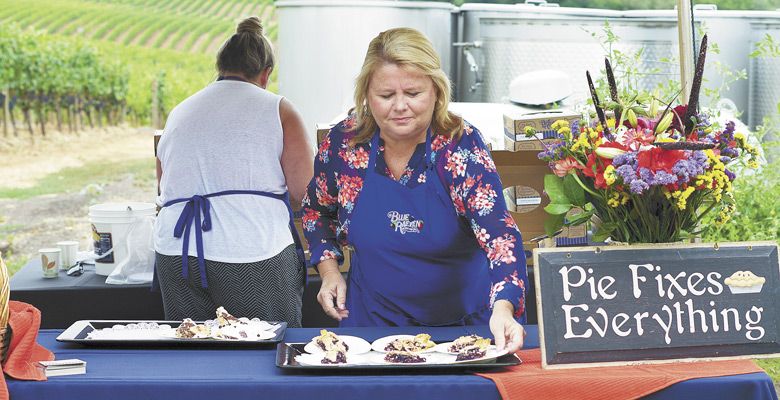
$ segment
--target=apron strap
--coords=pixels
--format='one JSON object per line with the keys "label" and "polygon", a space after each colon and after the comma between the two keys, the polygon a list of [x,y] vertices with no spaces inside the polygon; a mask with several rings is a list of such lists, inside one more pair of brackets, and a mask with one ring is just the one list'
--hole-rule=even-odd
{"label": "apron strap", "polygon": [[[174,229],[174,237],[182,239],[182,275],[183,279],[189,279],[188,268],[188,248],[191,227],[194,223],[195,231],[196,247],[201,284],[204,289],[208,287],[206,275],[202,236],[203,232],[211,230],[212,226],[211,219],[211,208],[209,198],[230,195],[244,194],[249,195],[255,195],[272,198],[283,201],[287,208],[289,217],[289,226],[296,248],[297,257],[301,263],[305,263],[304,253],[301,240],[294,225],[294,217],[289,198],[289,193],[278,194],[264,191],[244,190],[229,190],[203,195],[197,195],[187,198],[174,199],[165,203],[162,207],[167,207],[174,204],[186,202]],[[203,221],[201,221],[201,211],[203,215]]]}
{"label": "apron strap", "polygon": [[[372,137],[370,153],[369,152],[368,172],[372,172],[376,166],[376,160],[378,152],[380,132],[378,127]],[[426,151],[424,159],[426,167],[426,174],[433,166],[431,145],[432,135],[432,130],[430,126],[426,132]]]}

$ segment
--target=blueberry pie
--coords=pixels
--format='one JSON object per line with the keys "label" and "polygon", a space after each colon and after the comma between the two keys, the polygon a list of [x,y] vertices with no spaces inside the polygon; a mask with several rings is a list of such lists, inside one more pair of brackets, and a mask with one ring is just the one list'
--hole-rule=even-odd
{"label": "blueberry pie", "polygon": [[425,333],[416,335],[412,338],[400,338],[392,341],[385,346],[384,351],[402,351],[416,353],[432,348],[437,344],[430,340],[431,336]]}
{"label": "blueberry pie", "polygon": [[462,349],[469,346],[475,344],[477,340],[483,339],[482,337],[474,334],[470,335],[458,337],[448,348],[448,352],[457,353]]}
{"label": "blueberry pie", "polygon": [[384,360],[390,363],[422,363],[426,362],[426,358],[423,357],[418,354],[412,352],[404,351],[390,351],[385,355]]}
{"label": "blueberry pie", "polygon": [[473,344],[460,349],[456,357],[456,361],[464,361],[478,359],[484,357],[486,354],[490,344],[490,339],[478,339]]}

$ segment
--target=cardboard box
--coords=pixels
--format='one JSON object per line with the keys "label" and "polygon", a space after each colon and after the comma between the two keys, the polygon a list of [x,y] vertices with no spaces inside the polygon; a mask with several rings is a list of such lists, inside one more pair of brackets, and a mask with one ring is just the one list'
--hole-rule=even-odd
{"label": "cardboard box", "polygon": [[[504,189],[504,199],[523,236],[528,265],[532,265],[530,253],[532,249],[539,246],[539,242],[532,239],[546,236],[544,224],[549,215],[543,208],[549,203],[549,198],[544,195],[544,176],[551,172],[546,162],[538,159],[536,149],[526,151],[495,151],[491,153]],[[562,242],[558,245],[567,245],[586,242],[586,230],[585,225],[571,228],[564,228],[562,233],[556,236],[554,241],[548,241],[548,247],[555,242]]]}
{"label": "cardboard box", "polygon": [[545,146],[548,146],[560,140],[556,139],[545,139],[537,140],[539,139],[525,140],[515,140],[505,135],[504,136],[504,149],[506,150],[515,152],[520,151],[535,151],[538,155],[538,152],[545,150]]}
{"label": "cardboard box", "polygon": [[[504,132],[507,137],[515,141],[537,141],[534,137],[526,137],[525,131],[527,127],[533,128],[536,132],[538,139],[547,139],[556,138],[557,132],[552,127],[553,123],[558,120],[565,120],[570,123],[580,120],[581,114],[568,110],[562,109],[560,110],[547,110],[543,111],[526,113],[516,112],[508,112],[504,114]],[[513,147],[506,146],[507,150]]]}

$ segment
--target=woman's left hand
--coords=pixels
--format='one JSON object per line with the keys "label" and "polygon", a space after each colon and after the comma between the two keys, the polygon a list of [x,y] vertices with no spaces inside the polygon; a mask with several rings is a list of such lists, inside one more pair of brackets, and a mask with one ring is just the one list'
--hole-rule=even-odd
{"label": "woman's left hand", "polygon": [[492,314],[489,323],[490,330],[494,337],[497,350],[501,351],[505,347],[509,353],[513,353],[520,349],[523,345],[525,334],[525,329],[513,318],[514,308],[510,301],[502,300],[497,300],[494,305]]}

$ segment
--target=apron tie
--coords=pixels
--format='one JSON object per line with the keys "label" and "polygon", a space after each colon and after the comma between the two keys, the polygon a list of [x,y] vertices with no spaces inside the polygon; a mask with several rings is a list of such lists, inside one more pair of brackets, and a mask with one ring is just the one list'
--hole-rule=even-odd
{"label": "apron tie", "polygon": [[[190,229],[194,221],[195,227],[196,248],[198,259],[198,265],[203,288],[208,287],[206,279],[205,266],[205,261],[203,249],[202,232],[211,230],[210,202],[206,196],[195,195],[186,200],[185,198],[186,203],[181,213],[174,229],[174,237],[179,238],[183,238],[182,243],[182,275],[184,279],[189,279],[188,268],[188,253]],[[203,221],[201,224],[201,210],[203,213]],[[169,202],[164,205],[167,206],[174,203]]]}
{"label": "apron tie", "polygon": [[[249,190],[229,190],[203,195],[195,195],[191,197],[172,200],[165,203],[162,208],[179,203],[186,202],[174,228],[174,237],[182,239],[182,275],[183,279],[189,279],[188,269],[188,256],[190,232],[191,227],[194,222],[198,265],[202,288],[208,288],[206,275],[205,260],[203,248],[203,232],[210,231],[212,227],[211,218],[211,208],[209,198],[227,195],[244,194],[255,195],[277,199],[284,202],[288,210],[290,220],[289,226],[296,248],[297,257],[301,263],[305,263],[304,252],[300,238],[294,225],[294,217],[289,198],[289,193],[278,194],[269,192]],[[203,216],[201,221],[201,212]]]}

